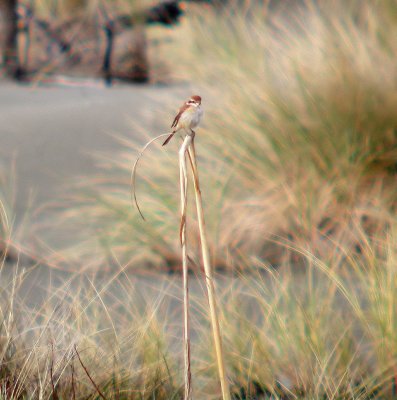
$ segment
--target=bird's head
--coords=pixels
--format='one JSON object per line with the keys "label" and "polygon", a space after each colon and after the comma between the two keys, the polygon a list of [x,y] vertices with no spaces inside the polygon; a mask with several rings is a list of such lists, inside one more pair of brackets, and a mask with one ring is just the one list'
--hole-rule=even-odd
{"label": "bird's head", "polygon": [[201,105],[201,97],[197,95],[193,95],[188,101],[187,103],[190,105],[198,106]]}

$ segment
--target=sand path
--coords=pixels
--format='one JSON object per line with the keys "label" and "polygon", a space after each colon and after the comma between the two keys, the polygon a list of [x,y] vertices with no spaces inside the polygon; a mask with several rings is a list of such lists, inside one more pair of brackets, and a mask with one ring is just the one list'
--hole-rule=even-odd
{"label": "sand path", "polygon": [[186,86],[161,87],[153,86],[116,86],[112,88],[103,88],[101,83],[95,83],[88,87],[26,87],[2,82],[0,86],[0,161],[6,174],[11,175],[13,160],[15,167],[15,177],[11,177],[16,190],[15,209],[17,217],[22,214],[33,197],[32,210],[46,202],[56,200],[65,184],[74,178],[82,175],[87,176],[98,172],[92,154],[98,152],[115,152],[121,147],[111,134],[127,136],[138,135],[133,128],[135,122],[154,134],[163,132],[169,121],[165,119],[166,113],[165,103],[169,109],[186,96],[187,90]]}

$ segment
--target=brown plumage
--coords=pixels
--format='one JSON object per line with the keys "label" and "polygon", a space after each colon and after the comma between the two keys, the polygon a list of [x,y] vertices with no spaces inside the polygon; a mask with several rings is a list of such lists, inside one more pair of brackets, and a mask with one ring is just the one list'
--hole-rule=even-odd
{"label": "brown plumage", "polygon": [[187,102],[183,104],[179,110],[178,114],[177,114],[172,123],[171,128],[175,128],[176,127],[183,112],[189,108],[191,106],[187,103],[189,102]]}

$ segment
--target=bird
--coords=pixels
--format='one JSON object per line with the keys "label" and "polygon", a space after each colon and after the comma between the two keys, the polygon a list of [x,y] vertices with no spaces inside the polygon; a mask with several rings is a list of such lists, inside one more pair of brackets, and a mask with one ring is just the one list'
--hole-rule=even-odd
{"label": "bird", "polygon": [[176,132],[182,129],[186,131],[193,131],[193,128],[197,127],[199,124],[203,114],[203,110],[201,106],[201,97],[197,95],[193,95],[181,106],[171,126],[172,130],[170,134],[164,142],[163,145],[164,146],[169,142]]}

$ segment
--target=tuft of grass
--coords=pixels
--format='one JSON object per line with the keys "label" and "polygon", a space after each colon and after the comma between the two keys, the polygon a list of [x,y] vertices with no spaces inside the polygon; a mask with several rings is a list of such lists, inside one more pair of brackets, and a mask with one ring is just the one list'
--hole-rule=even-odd
{"label": "tuft of grass", "polygon": [[[4,399],[56,398],[61,399],[99,398],[118,399],[122,398],[161,399],[179,398],[180,386],[179,369],[168,348],[171,341],[160,314],[168,305],[160,303],[167,296],[165,291],[158,290],[157,298],[148,300],[122,272],[104,280],[98,277],[77,275],[57,276],[58,284],[52,285],[52,273],[40,265],[27,271],[15,270],[13,274],[2,270],[1,307],[0,386]],[[48,280],[48,286],[39,282]],[[64,279],[64,284],[58,280]]]}
{"label": "tuft of grass", "polygon": [[[276,398],[329,399],[394,399],[397,365],[396,340],[397,334],[395,292],[397,288],[397,280],[394,266],[397,260],[395,225],[388,233],[369,238],[361,228],[362,239],[366,244],[361,257],[351,256],[340,248],[345,257],[334,256],[328,263],[290,242],[284,244],[305,260],[306,269],[298,272],[295,266],[283,266],[276,270],[265,265],[234,277],[217,275],[226,365],[234,399]],[[137,398],[142,399],[179,399],[183,398],[182,305],[180,278],[166,278],[162,275],[138,276],[126,272],[123,265],[116,273],[54,273],[39,265],[26,271],[21,266],[13,271],[2,267],[1,274],[1,294],[0,389],[4,399],[56,398],[97,399],[100,392],[107,399]],[[191,281],[192,326],[192,372],[195,383],[194,396],[198,398],[220,398],[216,358],[211,338],[211,328],[203,283],[192,276]]]}

